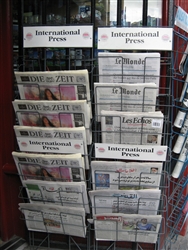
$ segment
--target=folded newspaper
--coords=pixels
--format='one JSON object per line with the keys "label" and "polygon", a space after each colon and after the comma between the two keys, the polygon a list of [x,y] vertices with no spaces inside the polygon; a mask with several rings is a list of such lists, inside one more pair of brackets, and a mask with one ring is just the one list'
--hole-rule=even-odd
{"label": "folded newspaper", "polygon": [[149,215],[153,215],[157,214],[160,201],[161,197],[161,191],[156,189],[126,190],[114,190],[110,189],[112,190],[95,190],[89,191],[89,196],[91,200],[92,207],[92,211],[93,215],[101,213],[122,213],[133,214],[135,213]]}
{"label": "folded newspaper", "polygon": [[32,100],[83,100],[85,99],[89,101],[91,100],[90,95],[90,87],[88,69],[84,69],[82,70],[55,71],[35,72],[15,72],[15,75],[21,99]]}
{"label": "folded newspaper", "polygon": [[77,154],[62,155],[58,154],[36,154],[20,152],[12,152],[12,155],[19,174],[22,181],[23,180],[28,180],[32,179],[36,180],[51,181],[75,182],[85,181],[85,164],[84,159],[81,154],[77,153]]}
{"label": "folded newspaper", "polygon": [[179,64],[179,70],[182,75],[186,75],[188,72],[188,45],[187,45],[183,54],[181,60]]}
{"label": "folded newspaper", "polygon": [[101,110],[112,110],[125,111],[140,112],[144,112],[155,111],[156,103],[157,91],[158,93],[157,87],[155,83],[137,83],[133,84],[127,83],[94,83],[95,108],[95,113],[97,117],[97,121],[100,121]]}
{"label": "folded newspaper", "polygon": [[97,240],[101,240],[122,241],[141,242],[152,243],[156,243],[158,238],[158,234],[160,233],[160,228],[162,219],[162,215],[148,215],[144,218],[143,215],[136,214],[108,213],[104,213],[102,214],[98,214],[94,216],[94,220],[95,236]]}
{"label": "folded newspaper", "polygon": [[126,144],[141,145],[153,145],[151,144],[161,145],[162,134],[163,128],[163,122],[164,116],[161,111],[151,112],[129,112],[113,111],[109,111],[101,110],[101,123],[102,143]]}
{"label": "folded newspaper", "polygon": [[86,188],[86,183],[84,182],[52,182],[48,181],[32,180],[25,180],[27,181],[23,181],[23,184],[26,188],[29,200],[32,203],[38,203],[58,205],[72,207],[84,208],[86,213],[90,213]]}
{"label": "folded newspaper", "polygon": [[91,161],[92,180],[93,190],[110,189],[123,189],[123,190],[147,188],[159,188],[162,174],[162,168],[163,164],[160,162],[135,162],[113,161]]}
{"label": "folded newspaper", "polygon": [[91,111],[89,106],[86,100],[66,101],[44,101],[22,100],[14,100],[12,103],[20,125],[25,126],[30,126],[53,127],[68,127],[68,128],[84,126],[86,128],[87,138],[87,143],[91,145],[92,139],[92,134],[90,128],[90,115]]}
{"label": "folded newspaper", "polygon": [[14,129],[20,151],[36,153],[63,154],[68,154],[81,153],[84,158],[85,166],[86,169],[89,169],[89,163],[87,147],[86,138],[86,132],[85,127],[69,128],[48,128],[25,126],[14,126]]}
{"label": "folded newspaper", "polygon": [[42,204],[20,203],[19,208],[24,215],[26,223],[28,230],[33,231],[38,231],[43,232],[63,234],[82,237],[86,237],[85,211],[83,208],[78,208],[68,207],[55,205]]}
{"label": "folded newspaper", "polygon": [[99,75],[99,82],[106,83],[120,82],[123,83],[136,83],[140,82],[144,83],[148,82],[152,82],[156,83],[157,87],[159,87],[160,71],[160,53],[125,53],[103,52],[98,53]]}

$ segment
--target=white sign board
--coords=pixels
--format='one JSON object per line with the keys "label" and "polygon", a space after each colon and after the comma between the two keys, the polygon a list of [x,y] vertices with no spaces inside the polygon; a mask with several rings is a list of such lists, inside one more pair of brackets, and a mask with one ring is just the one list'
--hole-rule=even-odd
{"label": "white sign board", "polygon": [[89,25],[87,26],[38,26],[24,27],[23,30],[23,42],[24,48],[41,47],[55,47],[72,48],[70,47],[76,48],[74,47],[91,48],[93,45],[93,26]]}
{"label": "white sign board", "polygon": [[115,144],[99,143],[95,143],[95,157],[98,158],[102,158],[119,159],[126,160],[155,161],[166,161],[167,150],[167,146],[161,146],[151,145],[153,146],[147,145],[135,145]]}
{"label": "white sign board", "polygon": [[98,27],[98,49],[131,50],[160,50],[170,51],[172,50],[173,32],[172,28],[167,28],[153,27],[155,28],[147,27],[118,27],[120,28],[112,27]]}
{"label": "white sign board", "polygon": [[187,32],[188,32],[188,14],[179,6],[177,10],[175,18],[175,22],[174,24],[183,30]]}
{"label": "white sign board", "polygon": [[79,140],[64,140],[56,138],[43,138],[21,137],[17,137],[17,141],[20,149],[20,151],[34,152],[49,153],[79,153],[84,154],[84,152],[83,141]]}

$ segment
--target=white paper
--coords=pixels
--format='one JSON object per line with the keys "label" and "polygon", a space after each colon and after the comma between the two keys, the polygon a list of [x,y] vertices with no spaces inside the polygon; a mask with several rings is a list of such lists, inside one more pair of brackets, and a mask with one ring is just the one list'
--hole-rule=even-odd
{"label": "white paper", "polygon": [[162,218],[161,215],[147,215],[145,218],[143,215],[135,214],[110,213],[98,214],[98,215],[94,216],[95,236],[97,240],[103,240],[122,241],[141,242],[152,243],[156,243],[157,240]]}
{"label": "white paper", "polygon": [[160,200],[161,191],[156,189],[126,190],[116,190],[110,189],[112,190],[95,190],[89,191],[89,195],[91,200],[92,206],[92,211],[93,215],[101,213],[119,213],[142,214],[149,215],[147,214],[153,215],[157,214]]}
{"label": "white paper", "polygon": [[56,205],[57,206],[44,204],[19,203],[19,208],[22,212],[24,214],[26,223],[28,230],[35,231],[39,231],[51,233],[55,233],[64,234],[82,237],[86,236],[85,213],[84,209],[82,208],[65,207]]}
{"label": "white paper", "polygon": [[90,212],[89,207],[87,194],[86,187],[86,183],[84,182],[51,182],[47,181],[31,180],[25,180],[27,181],[23,181],[23,184],[26,188],[30,203],[38,203],[40,202],[44,204],[49,204],[74,207],[84,208],[87,214],[88,213]]}
{"label": "white paper", "polygon": [[161,145],[162,134],[163,128],[163,121],[164,117],[161,111],[151,112],[127,112],[109,111],[101,110],[101,123],[102,143],[128,144],[143,145]]}
{"label": "white paper", "polygon": [[25,126],[14,126],[14,129],[18,145],[20,150],[26,152],[46,153],[65,154],[81,153],[84,157],[85,164],[85,168],[88,169],[89,167],[88,153],[87,148],[85,127],[69,128],[49,128]]}
{"label": "white paper", "polygon": [[137,83],[133,84],[127,83],[94,83],[95,108],[95,112],[97,121],[100,121],[101,110],[114,110],[135,112],[148,112],[155,111],[156,105],[156,99],[158,90],[155,83]]}
{"label": "white paper", "polygon": [[152,162],[134,162],[112,161],[91,161],[92,180],[93,188],[94,190],[105,189],[121,189],[125,190],[125,189],[148,188],[159,188],[162,174],[162,163]]}
{"label": "white paper", "polygon": [[104,83],[112,83],[116,82],[123,83],[143,83],[154,82],[159,89],[160,67],[160,53],[120,53],[102,52],[98,53],[99,73],[99,82]]}

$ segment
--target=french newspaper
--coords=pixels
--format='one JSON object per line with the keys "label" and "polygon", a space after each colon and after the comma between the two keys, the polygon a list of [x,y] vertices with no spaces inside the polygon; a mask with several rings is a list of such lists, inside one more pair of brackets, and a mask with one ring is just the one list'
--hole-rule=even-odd
{"label": "french newspaper", "polygon": [[86,237],[85,211],[83,208],[79,208],[60,206],[56,205],[56,206],[52,205],[44,204],[19,203],[19,209],[23,214],[25,218],[26,223],[28,230],[33,231],[38,231],[43,232],[63,234],[82,237]]}
{"label": "french newspaper", "polygon": [[98,55],[99,80],[99,82],[106,83],[120,82],[121,83],[136,83],[140,82],[144,83],[148,82],[152,82],[156,83],[157,87],[159,87],[160,69],[160,53],[123,53],[103,52],[99,52]]}
{"label": "french newspaper", "polygon": [[91,111],[89,106],[86,100],[66,101],[44,101],[22,100],[14,100],[12,103],[20,125],[25,126],[29,126],[52,127],[68,127],[66,128],[79,127],[83,126],[86,128],[87,138],[87,143],[91,145],[92,139],[92,135],[90,127],[90,115]]}
{"label": "french newspaper", "polygon": [[97,117],[97,121],[100,121],[101,110],[115,110],[120,111],[141,112],[154,112],[156,107],[156,99],[158,91],[155,83],[137,83],[133,84],[127,83],[94,83],[95,110],[95,113]]}
{"label": "french newspaper", "polygon": [[86,213],[89,213],[90,211],[88,202],[88,198],[86,188],[86,183],[84,182],[52,182],[48,181],[32,180],[27,180],[23,181],[23,183],[26,188],[30,203],[36,203],[49,204],[74,207],[78,207],[84,208]]}
{"label": "french newspaper", "polygon": [[106,190],[95,190],[89,191],[89,196],[91,200],[92,207],[92,211],[93,215],[101,213],[124,213],[131,214],[133,213],[138,214],[136,213],[148,215],[153,215],[157,214],[161,197],[161,191],[157,189],[151,189],[129,190],[108,190],[104,189]]}
{"label": "french newspaper", "polygon": [[113,111],[109,111],[101,110],[101,123],[102,143],[126,144],[141,145],[150,145],[154,144],[157,145],[161,145],[163,126],[164,115],[161,111],[151,112],[129,112]]}
{"label": "french newspaper", "polygon": [[141,242],[152,243],[156,243],[158,236],[160,233],[160,228],[162,219],[162,215],[149,215],[145,216],[137,214],[132,214],[112,213],[101,213],[103,214],[98,214],[94,216],[95,236],[97,240],[103,240],[122,241]]}
{"label": "french newspaper", "polygon": [[87,145],[86,136],[86,132],[85,127],[69,128],[52,128],[42,127],[20,126],[14,126],[14,129],[17,141],[20,151],[27,152],[35,153],[56,154],[68,154],[81,153],[84,158],[85,166],[86,169],[89,169],[89,163]]}
{"label": "french newspaper", "polygon": [[160,162],[135,162],[113,161],[91,161],[92,180],[93,190],[110,189],[123,189],[121,190],[148,188],[159,188],[162,174],[162,168],[163,164]]}

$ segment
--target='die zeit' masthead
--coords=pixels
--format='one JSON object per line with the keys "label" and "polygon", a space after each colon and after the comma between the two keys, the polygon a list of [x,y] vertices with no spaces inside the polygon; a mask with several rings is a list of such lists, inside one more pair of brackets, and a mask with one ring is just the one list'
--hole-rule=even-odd
{"label": "'die zeit' masthead", "polygon": [[[159,31],[155,32],[145,32],[142,31],[138,32],[111,32],[111,37],[117,38],[118,37],[125,37],[125,43],[144,43],[144,38],[147,37],[147,38],[150,37],[159,37]],[[143,38],[141,39],[134,39],[136,38]]]}
{"label": "'die zeit' masthead", "polygon": [[[80,35],[80,29],[76,29],[78,30],[73,30],[67,31],[69,30],[52,31],[40,31],[36,30],[35,34],[37,35],[35,36],[49,36],[49,41],[55,41],[59,42],[68,40],[67,39],[66,36],[71,36]],[[62,37],[59,37],[60,36]]]}

